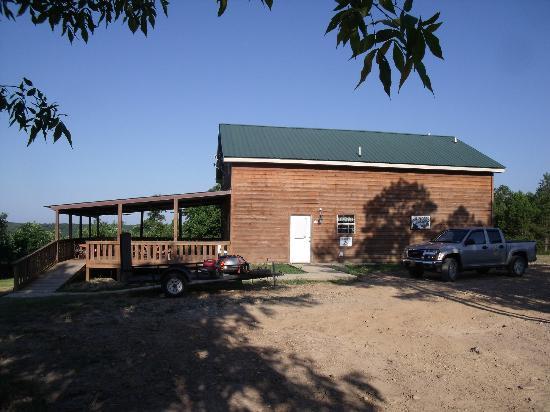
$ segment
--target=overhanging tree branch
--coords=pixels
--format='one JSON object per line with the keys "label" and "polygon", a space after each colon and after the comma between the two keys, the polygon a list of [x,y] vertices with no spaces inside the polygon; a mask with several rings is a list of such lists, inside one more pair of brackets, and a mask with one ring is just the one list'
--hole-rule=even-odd
{"label": "overhanging tree branch", "polygon": [[[443,59],[443,53],[435,33],[442,23],[438,21],[440,14],[436,13],[426,21],[411,14],[413,0],[336,0],[335,14],[328,25],[326,33],[337,29],[337,46],[349,44],[352,51],[351,59],[365,54],[363,66],[356,89],[368,78],[374,61],[379,67],[379,78],[386,93],[391,97],[392,71],[386,54],[393,43],[393,64],[400,73],[399,91],[413,69],[417,72],[424,87],[434,93],[424,62],[426,45],[434,56]],[[77,38],[88,42],[90,36],[102,23],[107,27],[118,19],[126,24],[132,33],[140,30],[146,37],[149,29],[153,29],[160,10],[167,16],[169,0],[0,0],[0,16],[13,21],[28,15],[34,24],[47,24],[54,30],[61,27],[61,36],[66,36],[71,43]],[[24,78],[19,86],[0,86],[0,112],[5,111],[9,113],[10,125],[16,123],[29,134],[28,144],[32,143],[41,132],[45,139],[51,131],[55,143],[63,134],[72,146],[71,135],[63,122],[56,103],[50,104],[43,93],[32,86],[32,82]],[[217,0],[219,17],[227,10],[229,0]],[[259,0],[271,10],[274,0]],[[380,23],[383,28],[376,28]]]}

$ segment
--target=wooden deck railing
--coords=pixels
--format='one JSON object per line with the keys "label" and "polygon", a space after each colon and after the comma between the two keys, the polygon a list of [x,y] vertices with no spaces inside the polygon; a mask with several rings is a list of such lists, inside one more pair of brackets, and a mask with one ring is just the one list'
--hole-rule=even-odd
{"label": "wooden deck railing", "polygon": [[86,263],[87,267],[118,267],[120,264],[120,243],[117,241],[105,241],[95,240],[86,242]]}
{"label": "wooden deck railing", "polygon": [[[215,258],[220,254],[228,251],[230,245],[230,241],[148,241],[142,240],[136,241],[132,240],[131,245],[131,250],[132,266],[163,265],[179,263],[195,263],[202,262],[204,259]],[[88,268],[116,268],[120,266],[121,257],[120,252],[120,245],[118,241],[87,241],[86,263]]]}
{"label": "wooden deck railing", "polygon": [[132,266],[151,265],[156,265],[180,263],[196,263],[201,262],[206,259],[212,259],[217,258],[218,254],[222,254],[229,249],[230,241],[179,241],[175,242],[163,241],[132,241],[131,246]]}
{"label": "wooden deck railing", "polygon": [[74,258],[75,254],[75,243],[82,241],[79,239],[66,239],[58,241],[54,241],[24,257],[12,263],[14,278],[14,290],[19,290],[24,286],[57,263]]}

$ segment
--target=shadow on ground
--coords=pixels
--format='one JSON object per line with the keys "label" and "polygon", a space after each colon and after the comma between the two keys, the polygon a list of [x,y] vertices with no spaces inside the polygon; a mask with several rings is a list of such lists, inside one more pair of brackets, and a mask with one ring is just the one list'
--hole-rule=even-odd
{"label": "shadow on ground", "polygon": [[[427,273],[425,279],[411,279],[406,271],[402,269],[376,271],[359,277],[358,281],[337,282],[341,285],[346,284],[350,286],[361,287],[380,286],[397,288],[396,298],[408,300],[422,300],[429,301],[435,298],[443,298],[478,309],[516,318],[545,323],[550,323],[550,318],[543,315],[550,314],[550,266],[532,266],[523,277],[508,276],[506,272],[493,270],[488,274],[479,274],[475,272],[464,272],[456,282],[451,283],[443,282],[437,274]],[[536,312],[527,314],[525,311]]]}
{"label": "shadow on ground", "polygon": [[242,292],[193,292],[181,299],[165,299],[156,291],[136,292],[129,296],[51,298],[35,300],[0,301],[0,410],[216,410],[254,410],[263,409],[286,410],[372,410],[376,407],[356,392],[368,392],[372,399],[383,401],[382,397],[360,372],[354,370],[347,376],[336,378],[319,374],[312,360],[295,353],[284,353],[267,345],[259,347],[251,344],[243,331],[260,328],[253,308],[268,316],[272,315],[278,306],[308,307],[318,304],[310,294],[303,294],[287,297],[264,293],[246,294]]}

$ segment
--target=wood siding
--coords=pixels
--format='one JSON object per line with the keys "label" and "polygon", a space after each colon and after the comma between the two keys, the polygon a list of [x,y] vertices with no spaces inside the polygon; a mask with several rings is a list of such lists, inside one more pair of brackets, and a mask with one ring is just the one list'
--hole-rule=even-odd
{"label": "wood siding", "polygon": [[[354,214],[356,222],[356,232],[353,236],[353,246],[343,250],[345,260],[350,261],[394,261],[398,259],[404,247],[408,244],[425,240],[446,227],[490,225],[492,210],[492,173],[479,174],[460,172],[404,171],[373,169],[300,167],[233,164],[231,174],[231,214],[230,231],[232,252],[243,255],[251,262],[261,262],[267,259],[282,262],[289,262],[289,224],[291,215],[311,215],[313,221],[318,220],[319,208],[323,208],[323,224],[312,223],[311,257],[313,262],[328,262],[338,260],[340,250],[336,224],[337,214]],[[411,215],[431,215],[432,231],[414,231],[409,228]]]}

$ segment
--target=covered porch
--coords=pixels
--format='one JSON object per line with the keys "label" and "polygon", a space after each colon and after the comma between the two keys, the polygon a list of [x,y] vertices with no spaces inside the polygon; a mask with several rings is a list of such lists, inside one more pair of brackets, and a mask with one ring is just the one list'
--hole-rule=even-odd
{"label": "covered porch", "polygon": [[[91,272],[95,269],[115,269],[117,279],[121,279],[135,267],[158,266],[181,264],[199,263],[208,258],[215,258],[220,254],[229,252],[230,191],[216,191],[120,199],[45,206],[55,211],[55,239],[58,244],[62,243],[60,232],[60,215],[68,215],[69,239],[63,241],[75,246],[75,256],[86,260],[86,280],[90,280]],[[220,208],[220,237],[199,240],[184,238],[182,229],[183,221],[183,210],[190,207],[210,206],[211,204]],[[172,211],[172,237],[146,237],[144,233],[145,213],[154,211]],[[109,237],[103,236],[100,231],[100,220],[107,216],[116,216],[117,227],[116,236]],[[132,236],[124,232],[123,224],[124,216],[139,213],[139,234]],[[79,229],[75,231],[75,224]]]}

